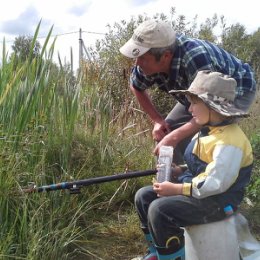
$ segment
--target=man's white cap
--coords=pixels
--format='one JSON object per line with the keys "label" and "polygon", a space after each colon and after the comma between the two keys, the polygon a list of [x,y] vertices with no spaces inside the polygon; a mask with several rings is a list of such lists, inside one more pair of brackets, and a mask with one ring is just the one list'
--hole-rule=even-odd
{"label": "man's white cap", "polygon": [[142,55],[152,48],[160,48],[167,47],[171,45],[175,42],[176,38],[176,34],[172,27],[171,27],[170,23],[163,21],[159,21],[150,19],[150,20],[145,21],[136,28],[130,40],[129,40],[120,48],[120,52],[125,56],[132,58],[136,58]]}

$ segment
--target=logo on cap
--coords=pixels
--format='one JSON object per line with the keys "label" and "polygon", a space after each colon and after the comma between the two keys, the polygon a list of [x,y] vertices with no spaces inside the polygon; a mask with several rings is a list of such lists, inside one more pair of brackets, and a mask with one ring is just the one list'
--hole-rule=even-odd
{"label": "logo on cap", "polygon": [[138,36],[135,34],[134,35],[133,33],[132,38],[134,41],[139,41],[137,42],[143,43],[144,41],[144,39],[142,37]]}
{"label": "logo on cap", "polygon": [[140,54],[140,50],[137,48],[135,48],[135,50],[134,48],[132,52],[133,56],[138,56]]}

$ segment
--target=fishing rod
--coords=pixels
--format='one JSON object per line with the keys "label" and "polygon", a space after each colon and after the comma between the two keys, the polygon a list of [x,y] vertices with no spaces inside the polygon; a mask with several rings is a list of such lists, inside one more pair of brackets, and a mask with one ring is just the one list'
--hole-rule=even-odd
{"label": "fishing rod", "polygon": [[118,180],[135,178],[140,177],[146,176],[153,175],[157,173],[157,170],[153,170],[135,171],[123,173],[107,176],[96,177],[85,179],[68,182],[64,182],[53,184],[40,186],[38,187],[34,184],[30,185],[29,187],[25,188],[22,189],[22,192],[27,193],[37,193],[53,191],[60,190],[69,190],[71,194],[79,194],[80,192],[80,188],[91,185]]}

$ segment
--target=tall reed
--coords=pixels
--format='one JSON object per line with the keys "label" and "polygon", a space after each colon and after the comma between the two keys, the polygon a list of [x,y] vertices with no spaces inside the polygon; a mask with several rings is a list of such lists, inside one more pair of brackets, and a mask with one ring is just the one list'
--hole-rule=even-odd
{"label": "tall reed", "polygon": [[[47,48],[52,30],[51,29],[41,51],[41,54],[34,58],[31,54],[39,32],[40,23],[34,35],[30,53],[26,61],[20,61],[18,57],[14,55],[9,59],[3,46],[3,57],[0,72],[0,109],[1,129],[0,146],[1,150],[0,165],[0,210],[1,214],[0,251],[0,259],[69,259],[70,247],[74,248],[73,243],[81,239],[84,228],[77,224],[83,213],[87,216],[89,200],[79,201],[76,205],[72,197],[61,196],[57,193],[49,196],[39,195],[25,195],[20,191],[21,187],[27,185],[27,181],[36,181],[39,185],[65,178],[59,175],[68,171],[68,164],[75,123],[77,118],[80,88],[80,81],[71,82],[71,78],[63,75],[63,69],[59,71],[60,75],[56,75],[56,81],[50,81],[53,66],[52,58],[55,40],[47,52]],[[55,163],[59,168],[57,177],[52,167],[51,155],[56,144],[59,146],[59,155]]]}

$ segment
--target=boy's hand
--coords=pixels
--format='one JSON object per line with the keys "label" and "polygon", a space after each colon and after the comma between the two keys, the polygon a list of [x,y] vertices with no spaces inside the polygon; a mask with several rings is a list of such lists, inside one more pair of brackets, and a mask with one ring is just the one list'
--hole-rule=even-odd
{"label": "boy's hand", "polygon": [[165,196],[182,195],[182,184],[177,184],[166,181],[161,183],[155,182],[153,184],[153,190],[157,193],[158,197]]}
{"label": "boy's hand", "polygon": [[[171,180],[174,182],[183,171],[181,167],[173,163],[171,166]],[[157,164],[156,167],[157,171],[159,171],[161,166],[163,165]],[[153,183],[155,182],[153,179]]]}
{"label": "boy's hand", "polygon": [[171,167],[172,175],[174,179],[176,178],[181,174],[182,174],[183,171],[182,171],[181,167],[173,163]]}

